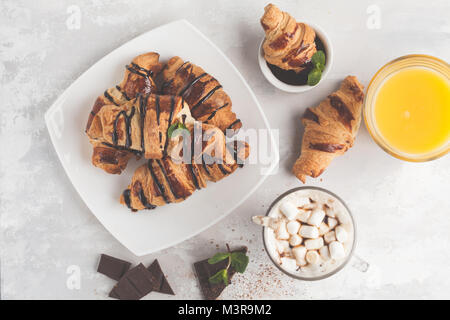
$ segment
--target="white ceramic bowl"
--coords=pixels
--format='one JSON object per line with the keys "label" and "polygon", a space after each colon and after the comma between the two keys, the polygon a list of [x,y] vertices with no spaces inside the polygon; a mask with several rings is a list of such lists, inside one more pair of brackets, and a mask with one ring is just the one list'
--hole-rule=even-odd
{"label": "white ceramic bowl", "polygon": [[331,43],[328,37],[324,31],[318,26],[310,23],[306,23],[315,30],[316,36],[320,38],[324,46],[326,58],[325,68],[323,72],[322,71],[322,76],[318,84],[314,86],[304,85],[293,85],[287,84],[277,79],[269,68],[266,61],[264,57],[263,46],[264,41],[265,37],[261,41],[258,51],[258,59],[261,70],[267,80],[273,85],[277,88],[283,91],[288,92],[295,93],[304,92],[316,87],[326,78],[331,68],[333,61],[333,51]]}

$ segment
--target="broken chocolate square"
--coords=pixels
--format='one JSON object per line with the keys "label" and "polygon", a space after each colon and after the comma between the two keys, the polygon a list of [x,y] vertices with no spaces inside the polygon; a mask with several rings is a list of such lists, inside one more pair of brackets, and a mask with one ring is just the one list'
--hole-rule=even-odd
{"label": "broken chocolate square", "polygon": [[[211,284],[208,279],[215,274],[220,270],[226,268],[228,264],[228,259],[223,260],[215,264],[209,264],[207,259],[194,263],[194,267],[198,278],[203,295],[206,300],[213,300],[217,299],[226,287],[223,282],[216,284]],[[234,268],[230,267],[228,276],[230,283],[233,276],[236,272]],[[240,249],[232,251],[235,252],[240,252],[247,253],[247,247],[243,247]]]}
{"label": "broken chocolate square", "polygon": [[123,300],[136,300],[140,299],[149,293],[154,290],[157,283],[156,277],[141,263],[127,272],[114,287],[108,296],[118,299]]}
{"label": "broken chocolate square", "polygon": [[119,281],[125,273],[130,269],[131,263],[105,254],[101,254],[101,256],[97,271],[98,272],[103,274],[117,281]]}
{"label": "broken chocolate square", "polygon": [[156,284],[154,290],[154,291],[167,294],[174,295],[175,295],[164,274],[160,266],[159,262],[155,258],[155,260],[147,269],[152,273],[156,280]]}
{"label": "broken chocolate square", "polygon": [[116,299],[120,299],[120,298],[117,293],[116,293],[114,289],[109,293],[109,297],[115,298]]}

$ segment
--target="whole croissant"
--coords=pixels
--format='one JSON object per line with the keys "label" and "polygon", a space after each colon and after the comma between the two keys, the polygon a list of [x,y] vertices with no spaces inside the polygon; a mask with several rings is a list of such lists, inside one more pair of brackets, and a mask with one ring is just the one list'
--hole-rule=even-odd
{"label": "whole croissant", "polygon": [[241,120],[236,118],[236,114],[232,110],[232,103],[230,98],[223,89],[221,84],[213,77],[207,73],[200,67],[188,61],[184,61],[179,57],[173,57],[168,62],[162,73],[161,93],[166,94],[181,96],[187,102],[190,107],[191,113],[196,120],[216,126],[225,132],[229,130],[230,135],[237,132],[242,126]]}
{"label": "whole croissant", "polygon": [[362,105],[364,97],[363,87],[354,76],[347,76],[342,83],[339,90],[330,95],[316,107],[312,108],[308,108],[302,118],[302,122],[305,127],[302,143],[301,154],[293,166],[293,173],[305,184],[306,176],[317,177],[324,172],[324,171],[335,157],[344,153],[352,146],[360,125]]}
{"label": "whole croissant", "polygon": [[[214,135],[213,139],[208,140],[206,144],[201,140],[195,141],[192,127],[190,130],[191,134],[190,147],[194,151],[194,145],[198,143],[202,149],[200,153],[192,156],[191,161],[185,162],[178,161],[179,159],[168,157],[161,159],[150,159],[148,163],[141,166],[134,173],[131,184],[128,187],[122,194],[119,201],[134,211],[145,209],[153,209],[159,206],[174,202],[181,202],[191,195],[195,190],[199,190],[206,187],[206,181],[211,181],[216,182],[234,172],[239,165],[248,155],[249,145],[241,141],[241,147],[236,149],[237,143],[230,145],[225,145],[225,137],[221,130],[211,125],[203,124],[201,128],[203,137],[205,132],[213,131]],[[211,152],[210,146],[214,150],[219,152]],[[194,126],[201,123],[195,122]]]}
{"label": "whole croissant", "polygon": [[272,4],[265,6],[265,11],[260,21],[266,35],[263,47],[266,61],[271,64],[286,70],[292,70],[298,73],[305,69],[306,65],[316,51],[315,38],[315,32],[311,27],[304,23],[298,23],[289,13],[281,11],[279,8]]}
{"label": "whole croissant", "polygon": [[[137,94],[145,94],[156,93],[156,85],[153,79],[162,69],[162,65],[159,61],[159,54],[154,52],[151,52],[136,56],[126,68],[123,80],[119,85],[108,89],[100,96],[96,100],[90,113],[86,127],[86,132],[89,132],[94,118],[104,106],[109,105],[119,106],[135,98]],[[96,166],[111,174],[120,174],[125,168],[130,158],[133,157],[133,153],[124,149],[106,145],[96,140],[90,139],[94,148],[92,158],[92,163]]]}

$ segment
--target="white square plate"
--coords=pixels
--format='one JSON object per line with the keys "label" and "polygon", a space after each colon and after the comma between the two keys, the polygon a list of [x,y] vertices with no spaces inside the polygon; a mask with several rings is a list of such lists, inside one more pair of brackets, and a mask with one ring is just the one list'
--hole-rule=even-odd
{"label": "white square plate", "polygon": [[[76,80],[57,100],[46,113],[45,120],[53,143],[60,160],[71,182],[91,211],[112,235],[137,256],[148,254],[177,244],[199,233],[214,224],[231,212],[253,193],[266,177],[262,172],[271,170],[278,164],[278,149],[270,133],[268,141],[270,153],[268,163],[249,164],[223,180],[216,183],[209,183],[207,188],[196,192],[184,202],[159,207],[154,210],[133,213],[127,208],[119,203],[119,196],[130,182],[134,170],[142,161],[131,161],[125,171],[120,175],[110,175],[95,167],[91,163],[92,148],[84,132],[88,115],[95,100],[104,90],[117,84],[122,78],[125,66],[136,56],[145,52],[154,51],[159,52],[163,63],[171,57],[177,55],[200,66],[219,80],[233,101],[233,110],[243,122],[243,130],[250,128],[269,130],[268,122],[252,91],[238,71],[223,53],[191,24],[184,20],[180,20],[164,25],[139,36],[123,45],[100,60]],[[257,152],[256,147],[252,146],[252,152]]]}

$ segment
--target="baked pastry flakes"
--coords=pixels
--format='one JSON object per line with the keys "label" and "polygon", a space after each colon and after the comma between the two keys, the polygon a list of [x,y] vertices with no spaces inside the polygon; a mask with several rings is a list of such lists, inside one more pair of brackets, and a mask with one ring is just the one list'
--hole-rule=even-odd
{"label": "baked pastry flakes", "polygon": [[[170,203],[183,201],[196,191],[206,187],[207,181],[219,181],[236,170],[245,158],[237,160],[240,156],[246,157],[249,153],[249,145],[243,142],[238,142],[243,144],[241,148],[235,149],[233,145],[226,145],[224,133],[214,126],[196,122],[188,127],[190,132],[188,149],[192,150],[189,161],[182,161],[175,156],[167,157],[160,159],[152,159],[138,168],[134,174],[131,183],[121,196],[120,202],[132,210],[152,209]],[[196,136],[194,133],[194,126],[201,126],[201,136]],[[208,134],[211,138],[205,142],[196,137],[203,137]],[[199,153],[193,151],[199,148]]]}
{"label": "baked pastry flakes", "polygon": [[179,121],[182,117],[191,119],[189,108],[186,104],[183,104],[181,97],[163,95],[152,94],[148,95],[141,95],[119,106],[113,105],[105,105],[95,116],[87,133],[91,141],[100,142],[107,146],[122,150],[127,150],[142,155],[147,159],[161,159],[165,154],[169,142],[168,133],[169,127],[174,123]]}
{"label": "baked pastry flakes", "polygon": [[269,63],[285,70],[292,70],[298,73],[305,69],[306,65],[311,59],[316,50],[315,39],[315,31],[308,25],[304,23],[298,23],[289,13],[281,11],[277,6],[270,4],[265,7],[265,11],[260,21],[266,35],[263,47],[265,60]]}
{"label": "baked pastry flakes", "polygon": [[184,61],[179,57],[174,57],[169,60],[162,73],[161,93],[180,96],[187,102],[190,107],[191,113],[194,118],[199,121],[216,126],[226,133],[227,129],[230,136],[242,127],[241,119],[237,119],[236,115],[232,110],[232,103],[230,98],[223,89],[221,84],[213,77],[207,73],[200,67],[188,61]]}
{"label": "baked pastry flakes", "polygon": [[[86,132],[94,149],[92,160],[93,164],[109,173],[121,174],[132,157],[147,159],[146,163],[136,169],[130,185],[121,195],[120,201],[134,211],[153,208],[169,203],[182,201],[191,195],[197,189],[205,188],[207,181],[216,182],[234,172],[249,155],[249,145],[241,141],[226,142],[224,133],[230,128],[233,135],[243,124],[231,110],[231,100],[217,80],[197,66],[176,57],[169,60],[162,73],[163,66],[157,53],[148,53],[136,57],[127,67],[123,81],[118,85],[105,91],[103,95],[98,97],[89,116]],[[170,137],[170,127],[180,127],[189,133],[188,137],[175,135]],[[162,83],[157,84],[154,79],[161,73]],[[191,148],[191,153],[185,152]]]}
{"label": "baked pastry flakes", "polygon": [[[96,100],[90,113],[86,127],[86,133],[90,130],[94,118],[105,105],[111,105],[120,106],[135,98],[137,94],[145,94],[156,93],[157,88],[153,79],[161,70],[163,66],[159,61],[159,54],[154,52],[150,52],[135,57],[130,64],[126,66],[124,77],[121,83],[114,87],[108,89],[100,96]],[[98,167],[111,174],[120,174],[125,168],[128,162],[135,154],[123,148],[119,148],[109,145],[109,146],[91,139],[94,149],[93,148],[92,162],[94,166]]]}
{"label": "baked pastry flakes", "polygon": [[308,108],[302,118],[302,122],[305,127],[302,143],[301,154],[293,166],[293,173],[305,184],[306,176],[317,177],[322,174],[336,156],[341,155],[347,151],[353,144],[361,122],[361,117],[362,105],[364,97],[363,87],[354,76],[347,76],[342,83],[339,90],[331,94],[317,106],[312,108]]}

